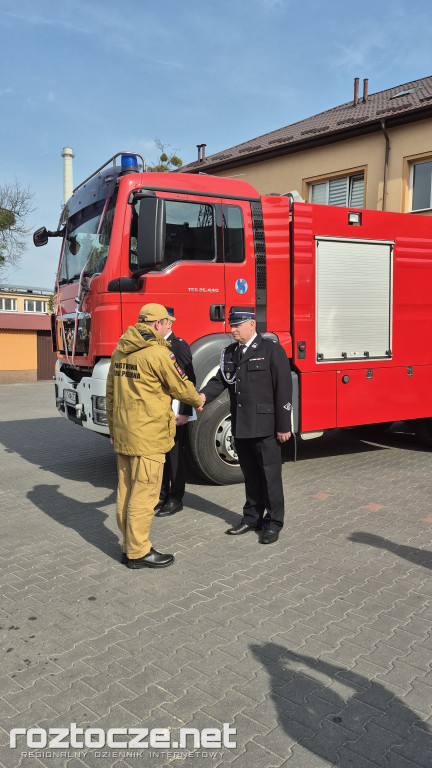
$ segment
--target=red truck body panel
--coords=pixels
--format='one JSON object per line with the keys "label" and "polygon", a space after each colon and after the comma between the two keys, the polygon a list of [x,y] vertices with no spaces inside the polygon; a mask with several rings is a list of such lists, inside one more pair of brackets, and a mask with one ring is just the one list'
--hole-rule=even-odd
{"label": "red truck body panel", "polygon": [[[293,360],[300,373],[301,405],[301,430],[306,431],[368,423],[432,416],[431,384],[432,380],[432,228],[430,217],[362,210],[362,226],[348,225],[347,208],[294,204],[293,223],[293,338],[306,341],[307,357],[301,360],[295,347]],[[374,241],[394,241],[392,293],[392,359],[356,360],[354,369],[352,360],[322,363],[316,360],[316,240],[319,236]],[[344,375],[349,375],[349,383],[341,382]],[[366,379],[367,371],[373,369],[373,376]]]}

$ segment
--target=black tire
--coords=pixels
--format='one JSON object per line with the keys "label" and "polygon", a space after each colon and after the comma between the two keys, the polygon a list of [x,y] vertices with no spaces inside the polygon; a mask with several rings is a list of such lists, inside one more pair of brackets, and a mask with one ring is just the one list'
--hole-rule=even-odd
{"label": "black tire", "polygon": [[202,413],[198,415],[197,420],[189,424],[189,454],[193,467],[202,476],[215,484],[221,485],[239,483],[243,482],[244,478],[239,465],[232,437],[230,411],[228,394],[225,392],[210,404],[205,406]]}
{"label": "black tire", "polygon": [[415,434],[417,439],[425,446],[432,447],[432,418],[423,418],[415,421]]}

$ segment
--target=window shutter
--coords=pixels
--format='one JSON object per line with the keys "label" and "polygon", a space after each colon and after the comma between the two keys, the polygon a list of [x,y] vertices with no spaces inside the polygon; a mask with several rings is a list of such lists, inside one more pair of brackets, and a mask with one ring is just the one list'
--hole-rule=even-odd
{"label": "window shutter", "polygon": [[329,205],[338,206],[347,206],[347,200],[348,177],[343,178],[330,180],[329,185]]}
{"label": "window shutter", "polygon": [[327,204],[327,181],[322,183],[314,184],[312,186],[312,197],[311,202],[314,204]]}
{"label": "window shutter", "polygon": [[364,208],[364,174],[355,176],[351,177],[350,182],[350,196],[349,205],[356,208]]}

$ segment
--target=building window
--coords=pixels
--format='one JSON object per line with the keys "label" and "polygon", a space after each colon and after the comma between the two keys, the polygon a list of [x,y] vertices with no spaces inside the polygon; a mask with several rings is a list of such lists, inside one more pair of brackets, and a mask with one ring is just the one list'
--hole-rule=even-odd
{"label": "building window", "polygon": [[364,207],[364,173],[330,179],[320,182],[310,184],[310,202],[317,204],[362,208]]}
{"label": "building window", "polygon": [[47,302],[39,300],[29,300],[27,298],[24,302],[24,311],[27,312],[42,313],[46,313]]}
{"label": "building window", "polygon": [[12,298],[0,298],[0,310],[5,311],[16,311],[17,309],[17,300]]}
{"label": "building window", "polygon": [[418,163],[412,164],[411,169],[411,210],[414,211],[432,209],[432,161],[427,161]]}

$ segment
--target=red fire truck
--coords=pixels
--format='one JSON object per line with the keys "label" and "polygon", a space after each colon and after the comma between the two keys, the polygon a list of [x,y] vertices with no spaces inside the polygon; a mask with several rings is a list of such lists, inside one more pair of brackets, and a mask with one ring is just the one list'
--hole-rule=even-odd
{"label": "red fire truck", "polygon": [[[247,182],[227,178],[179,173],[143,173],[138,168],[139,154],[118,153],[77,188],[66,205],[56,233],[42,228],[34,234],[35,245],[44,245],[50,236],[62,236],[62,247],[55,289],[53,337],[58,357],[55,375],[56,404],[62,415],[80,425],[106,435],[105,386],[110,357],[122,332],[136,321],[141,305],[154,301],[173,308],[177,319],[175,331],[191,344],[198,388],[218,370],[221,351],[231,340],[227,318],[230,305],[255,305],[258,331],[280,341],[291,361],[294,390],[294,430],[300,438],[314,437],[334,428],[412,419],[420,436],[432,440],[432,221],[430,217],[293,202],[291,195],[261,195]],[[190,456],[200,473],[218,484],[241,480],[230,422],[226,392],[189,425]]]}

